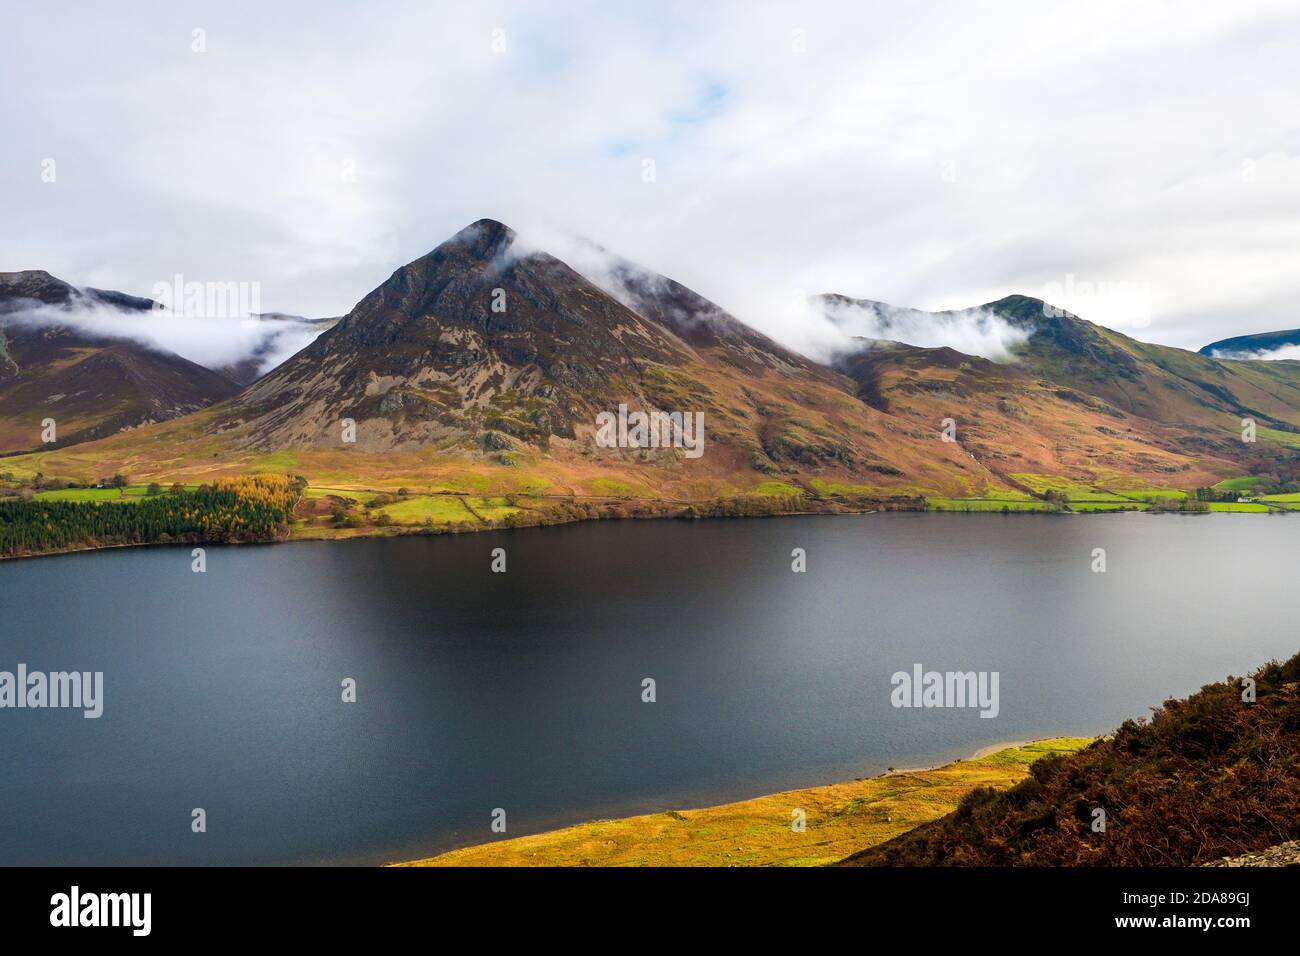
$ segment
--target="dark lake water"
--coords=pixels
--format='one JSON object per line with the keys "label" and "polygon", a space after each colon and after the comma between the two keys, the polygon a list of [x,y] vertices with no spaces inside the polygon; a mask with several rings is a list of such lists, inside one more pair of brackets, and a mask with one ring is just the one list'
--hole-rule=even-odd
{"label": "dark lake water", "polygon": [[[0,563],[0,669],[104,671],[104,715],[89,721],[78,711],[0,709],[0,864],[369,863],[414,857],[491,839],[491,813],[504,808],[510,837],[596,817],[699,805],[943,761],[1003,740],[1104,732],[1167,698],[1300,650],[1294,612],[1300,521],[1260,516],[1032,516],[896,514],[697,522],[610,522],[494,534],[208,549],[206,574],[192,574],[188,548],[133,549]],[[931,670],[999,671],[999,715],[986,720],[970,709],[895,709],[889,677],[918,663]],[[490,572],[491,550],[507,548],[507,573]],[[207,833],[191,833],[191,809],[207,811]],[[795,546],[807,550],[807,574],[790,571]],[[1107,573],[1092,573],[1092,548],[1106,548]],[[343,703],[340,682],[357,681],[357,702]],[[656,703],[641,702],[644,677],[656,680]]]}

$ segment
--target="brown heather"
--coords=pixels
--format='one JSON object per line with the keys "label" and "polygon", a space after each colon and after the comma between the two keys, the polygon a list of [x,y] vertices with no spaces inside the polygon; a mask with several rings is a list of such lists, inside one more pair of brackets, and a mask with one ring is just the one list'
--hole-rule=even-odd
{"label": "brown heather", "polygon": [[[1168,700],[1146,721],[1126,721],[1114,735],[1070,756],[1050,756],[1033,764],[1028,778],[1005,792],[982,789],[971,792],[951,815],[845,859],[844,865],[939,865],[1142,866],[1196,865],[1300,839],[1300,658],[1299,654],[1284,663],[1269,663],[1255,672],[1257,701],[1242,702],[1242,681],[1234,679],[1208,685],[1185,700]],[[1093,809],[1106,810],[1105,833],[1092,832]]]}

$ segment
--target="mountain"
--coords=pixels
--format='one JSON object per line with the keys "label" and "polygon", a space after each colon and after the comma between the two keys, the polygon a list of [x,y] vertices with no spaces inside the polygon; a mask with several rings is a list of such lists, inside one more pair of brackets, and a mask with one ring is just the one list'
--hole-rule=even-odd
{"label": "mountain", "polygon": [[[124,314],[151,310],[153,301],[112,291],[77,288],[42,271],[0,273],[0,453],[43,447],[59,447],[93,440],[127,429],[188,414],[234,394],[238,387],[225,377],[172,353],[155,350],[128,339],[104,337],[77,327],[76,312],[91,308]],[[42,420],[55,419],[58,441],[47,446],[42,443]]]}
{"label": "mountain", "polygon": [[886,461],[903,460],[933,481],[954,486],[942,473],[967,468],[958,454],[936,454],[921,437],[891,432],[877,412],[850,399],[845,378],[779,346],[682,285],[624,262],[617,267],[619,296],[602,288],[545,251],[517,251],[515,233],[500,222],[482,219],[398,271],[310,346],[248,388],[228,406],[221,428],[240,428],[242,445],[267,450],[289,447],[339,448],[340,420],[357,422],[357,450],[378,453],[431,446],[471,456],[502,450],[572,462],[605,459],[653,462],[684,477],[681,457],[670,450],[597,449],[592,439],[597,415],[620,407],[704,413],[710,449],[709,460],[693,470],[701,477],[740,470],[753,475],[796,473],[802,468],[827,468],[841,475],[902,473]]}
{"label": "mountain", "polygon": [[1240,432],[1240,419],[1247,416],[1287,432],[1300,432],[1300,367],[1278,363],[1224,361],[1176,348],[1142,342],[1054,308],[1032,297],[1009,296],[984,307],[1034,333],[1016,352],[1017,361],[1040,376],[1101,398],[1121,412],[1161,423],[1235,435]]}
{"label": "mountain", "polygon": [[[1136,340],[1053,307],[1039,299],[1015,295],[957,313],[927,313],[834,295],[817,300],[833,316],[849,308],[869,309],[887,334],[891,327],[926,328],[965,314],[985,322],[999,320],[1018,335],[1007,340],[1008,361],[995,362],[946,349],[926,349],[865,339],[833,363],[857,382],[859,396],[878,407],[925,423],[949,415],[958,421],[958,437],[976,458],[1014,485],[1016,473],[1072,474],[1103,482],[1138,473],[1163,477],[1163,484],[1190,488],[1205,470],[1233,469],[1250,473],[1292,467],[1291,441],[1300,441],[1300,365],[1272,362],[1231,362]],[[1266,439],[1250,445],[1241,441],[1242,418],[1254,418]]]}
{"label": "mountain", "polygon": [[[1072,755],[1050,756],[1033,763],[1028,779],[1003,792],[982,788],[967,795],[953,813],[847,858],[841,865],[858,866],[1063,866],[1191,866],[1300,839],[1300,698],[1300,657],[1271,663],[1254,672],[1255,699],[1243,702],[1242,681],[1233,678],[1206,686],[1186,699],[1168,700],[1146,721],[1127,721],[1112,735]],[[1094,830],[1098,809],[1104,811],[1104,830]]]}
{"label": "mountain", "polygon": [[1300,345],[1300,329],[1243,335],[1227,338],[1210,343],[1199,350],[1200,354],[1220,358],[1238,358],[1245,359],[1256,358],[1286,347]]}
{"label": "mountain", "polygon": [[[815,300],[830,313],[871,312],[873,337],[853,336],[847,323],[840,352],[826,365],[781,346],[693,290],[590,244],[564,252],[571,263],[523,241],[504,223],[478,220],[394,273],[314,341],[229,399],[180,418],[82,446],[79,455],[41,457],[46,475],[61,467],[69,477],[129,467],[135,477],[192,478],[291,468],[313,481],[373,488],[411,487],[601,500],[615,498],[675,507],[719,500],[799,503],[943,497],[1027,497],[1052,487],[1192,489],[1243,474],[1299,478],[1300,367],[1286,362],[1231,362],[1136,341],[1030,298],[1016,295],[965,310],[937,314],[833,295]],[[620,409],[704,414],[706,451],[694,459],[678,448],[603,447],[597,439],[598,416]],[[889,341],[889,335],[969,342],[998,359]],[[1256,418],[1261,441],[1241,442],[1242,417]],[[955,424],[955,442],[942,440],[947,418]]]}

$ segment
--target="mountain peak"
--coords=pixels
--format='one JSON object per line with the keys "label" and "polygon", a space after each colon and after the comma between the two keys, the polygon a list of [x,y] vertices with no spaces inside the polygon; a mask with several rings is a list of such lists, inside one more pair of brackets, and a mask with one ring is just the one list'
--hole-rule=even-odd
{"label": "mountain peak", "polygon": [[7,300],[35,300],[49,304],[66,302],[76,291],[74,287],[44,270],[23,270],[11,272],[0,272],[0,302]]}
{"label": "mountain peak", "polygon": [[469,254],[474,258],[486,261],[496,258],[509,248],[517,236],[515,231],[501,222],[490,218],[482,218],[466,226],[437,247],[434,251],[455,249]]}

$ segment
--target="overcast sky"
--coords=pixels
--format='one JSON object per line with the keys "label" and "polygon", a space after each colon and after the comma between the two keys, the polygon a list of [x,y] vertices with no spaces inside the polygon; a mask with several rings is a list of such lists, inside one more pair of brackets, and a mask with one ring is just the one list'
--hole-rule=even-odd
{"label": "overcast sky", "polygon": [[806,345],[808,318],[793,305],[800,293],[832,291],[926,309],[969,306],[1015,292],[1038,295],[1139,338],[1193,348],[1227,335],[1300,326],[1300,14],[1295,3],[835,3],[344,3],[169,3],[9,5],[0,43],[0,270],[43,268],[71,282],[145,294],[160,280],[260,282],[262,308],[311,315],[340,315],[395,270],[478,217],[500,218],[528,236],[573,231],[685,283],[795,348]]}

